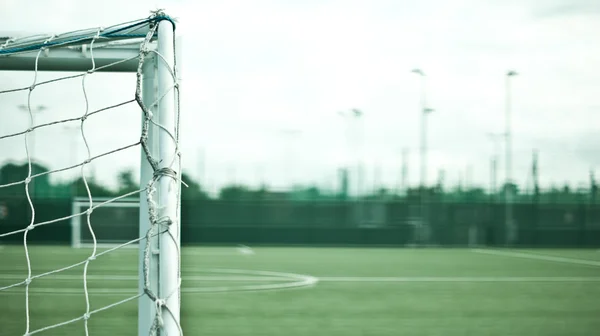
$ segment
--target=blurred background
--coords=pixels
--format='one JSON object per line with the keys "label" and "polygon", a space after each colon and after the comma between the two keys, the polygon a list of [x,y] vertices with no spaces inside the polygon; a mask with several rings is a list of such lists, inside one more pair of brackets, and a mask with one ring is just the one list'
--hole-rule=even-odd
{"label": "blurred background", "polygon": [[[594,43],[600,6],[590,1],[426,1],[410,3],[393,1],[331,1],[312,2],[242,1],[205,2],[163,1],[154,7],[166,7],[180,22],[177,33],[182,36],[182,145],[184,176],[182,234],[184,243],[223,243],[374,244],[579,246],[600,245],[600,227],[595,173],[599,162],[597,153],[599,50]],[[135,143],[140,136],[139,110],[131,103],[87,119],[85,126],[86,146],[78,124],[62,123],[30,132],[30,154],[36,172],[53,171],[32,181],[32,195],[37,205],[69,211],[74,197],[87,195],[78,169],[53,172],[87,159],[89,149],[92,156]],[[61,120],[134,98],[135,75],[95,74],[86,78],[87,104],[80,78],[37,87],[31,94],[29,106],[27,90],[1,95],[1,135],[24,131],[31,125]],[[90,9],[81,2],[65,0],[36,4],[23,15],[24,3],[4,0],[1,16],[8,31],[56,32],[121,22],[147,16],[146,2],[128,1],[116,13],[108,5]],[[83,170],[96,197],[110,197],[139,188],[139,146],[95,160]],[[28,175],[24,135],[2,138],[0,154],[0,185],[22,180]],[[20,228],[28,219],[23,185],[0,188],[4,228]],[[34,78],[33,73],[1,72],[0,90],[30,86]],[[59,223],[47,234],[40,233],[40,239],[59,242],[67,238]],[[59,73],[39,73],[36,81],[67,75]],[[58,5],[62,10],[51,18],[45,13]]]}

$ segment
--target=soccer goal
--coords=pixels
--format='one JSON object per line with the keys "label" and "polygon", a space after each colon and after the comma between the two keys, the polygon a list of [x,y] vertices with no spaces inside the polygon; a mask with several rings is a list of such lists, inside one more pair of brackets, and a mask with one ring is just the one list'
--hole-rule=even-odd
{"label": "soccer goal", "polygon": [[[1,142],[24,138],[24,153],[29,167],[27,176],[22,180],[2,184],[0,179],[0,188],[22,188],[24,192],[23,202],[29,205],[31,215],[28,224],[16,230],[5,231],[0,226],[0,240],[20,236],[27,261],[27,271],[21,280],[7,286],[0,284],[0,302],[4,292],[20,287],[24,290],[26,303],[24,335],[38,334],[51,329],[59,332],[60,328],[73,323],[84,322],[80,334],[93,334],[93,330],[88,330],[88,320],[96,318],[96,313],[133,300],[138,301],[138,335],[183,335],[180,323],[180,219],[181,162],[180,143],[179,67],[176,61],[179,48],[175,20],[161,11],[157,11],[145,18],[112,26],[79,30],[62,34],[0,35],[0,71],[30,72],[32,81],[29,86],[5,88],[8,82],[0,86],[0,97],[21,91],[27,93],[27,99],[20,102],[29,116],[29,125],[26,129],[12,130],[7,134],[0,129],[0,148],[7,148]],[[87,279],[88,265],[119,249],[133,246],[139,249],[138,294],[91,311],[87,285],[84,281],[86,308],[78,318],[42,327],[33,328],[30,322],[30,305],[29,286],[38,279],[84,265],[82,279]],[[32,269],[29,250],[35,242],[28,240],[28,233],[41,226],[51,226],[61,222],[70,223],[72,230],[71,243],[73,247],[90,247],[89,257],[70,266],[44,273]],[[140,189],[109,198],[100,198],[91,190],[86,171],[93,162],[136,147],[141,158]],[[87,150],[87,157],[73,164],[53,165],[49,171],[39,172],[32,168],[32,138],[37,131],[68,124],[76,125]],[[74,199],[71,213],[48,220],[36,218],[36,198],[31,196],[32,181],[70,170],[77,173],[85,185],[86,197]],[[140,112],[140,130],[125,130],[137,134],[135,143],[107,150],[93,156],[87,139],[95,127],[93,117],[131,103]],[[33,112],[43,95],[36,94],[40,88],[55,85],[66,80],[79,80],[83,90],[71,93],[85,98],[86,107],[76,118],[58,118],[49,122],[34,123]],[[86,79],[101,73],[113,74],[130,72],[137,79],[131,87],[130,100],[108,104],[97,109],[89,109]],[[41,72],[58,75],[48,80],[39,80]],[[112,137],[119,129],[101,129]],[[100,251],[99,247],[109,248]]]}

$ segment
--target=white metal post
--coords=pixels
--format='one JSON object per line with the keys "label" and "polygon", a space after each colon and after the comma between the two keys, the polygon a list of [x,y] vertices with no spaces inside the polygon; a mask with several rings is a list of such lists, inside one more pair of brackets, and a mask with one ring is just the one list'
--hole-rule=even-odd
{"label": "white metal post", "polygon": [[160,249],[159,261],[160,265],[159,284],[159,296],[164,302],[165,306],[162,311],[163,328],[165,335],[179,335],[180,331],[179,325],[180,315],[180,271],[179,267],[180,255],[180,223],[178,214],[180,182],[179,181],[180,172],[176,140],[172,138],[177,132],[177,103],[175,97],[175,79],[170,71],[174,71],[175,60],[174,39],[174,28],[172,23],[168,21],[163,21],[159,24],[158,33],[158,53],[163,56],[158,62],[158,93],[160,98],[158,118],[160,125],[165,129],[159,129],[159,149],[160,157],[159,168],[170,168],[175,171],[176,179],[169,176],[162,176],[158,185],[158,203],[161,217],[169,218],[171,222],[166,233],[160,235],[159,239]]}
{"label": "white metal post", "polygon": [[[157,107],[153,105],[158,98],[157,89],[157,58],[154,54],[150,53],[144,61],[142,69],[142,97],[144,105],[156,116]],[[144,295],[138,299],[138,336],[148,336],[156,313],[156,306],[148,296]],[[149,206],[146,197],[146,193],[140,193],[139,237],[145,237],[150,228],[149,211]],[[140,184],[141,188],[146,187],[153,177],[154,172],[150,164],[147,159],[145,152],[141,149],[141,163]],[[154,124],[150,123],[148,131],[147,145],[152,157],[159,158],[158,147],[158,132],[157,128]],[[152,253],[150,257],[150,288],[154,293],[158,293],[158,255]],[[144,240],[139,243],[139,264],[138,268],[139,276],[139,291],[143,292],[145,276],[144,271],[145,249],[146,241]],[[153,236],[150,241],[151,251],[158,251],[158,236]]]}

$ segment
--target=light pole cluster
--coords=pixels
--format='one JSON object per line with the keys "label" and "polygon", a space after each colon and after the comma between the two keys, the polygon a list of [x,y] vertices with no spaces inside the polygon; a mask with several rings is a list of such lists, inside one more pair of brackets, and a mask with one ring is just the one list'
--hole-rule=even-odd
{"label": "light pole cluster", "polygon": [[[509,70],[505,76],[505,133],[489,133],[488,135],[494,143],[494,155],[492,159],[491,176],[491,193],[497,193],[497,169],[499,154],[499,140],[505,139],[505,185],[504,189],[505,203],[505,224],[507,232],[507,243],[511,243],[514,237],[514,228],[512,202],[512,154],[511,93],[511,79],[519,74],[515,70]],[[426,77],[425,73],[422,69],[416,68],[410,72],[417,75],[421,78],[421,95],[419,108],[420,122],[420,180],[419,185],[421,190],[420,207],[422,220],[426,221],[427,214],[425,198],[427,183],[427,152],[428,148],[427,137],[428,130],[427,117],[435,110],[428,106],[426,87]],[[362,115],[361,111],[355,109],[349,111],[339,112],[344,117],[358,120]],[[406,180],[405,163],[403,164],[402,181]],[[350,129],[348,129],[348,146],[351,146],[350,142],[352,137]],[[403,162],[406,160],[406,152],[403,150]],[[360,168],[357,166],[357,173]]]}

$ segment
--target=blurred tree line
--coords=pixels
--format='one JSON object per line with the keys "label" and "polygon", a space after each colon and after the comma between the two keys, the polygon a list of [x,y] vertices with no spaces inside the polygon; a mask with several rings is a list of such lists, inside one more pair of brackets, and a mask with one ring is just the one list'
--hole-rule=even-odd
{"label": "blurred tree line", "polygon": [[[502,186],[497,193],[491,194],[482,187],[465,188],[461,186],[446,188],[439,183],[431,188],[410,188],[400,195],[393,190],[382,188],[361,196],[362,200],[397,200],[417,200],[423,196],[433,202],[459,202],[470,203],[503,202],[508,191],[515,201],[521,203],[598,203],[598,186],[592,177],[589,187],[573,190],[567,183],[561,187],[554,186],[543,190],[536,185],[531,191],[521,191],[518,185],[511,184]],[[182,199],[199,200],[213,198],[224,200],[255,201],[268,200],[349,200],[358,198],[350,197],[344,189],[334,192],[321,190],[316,186],[299,187],[286,192],[271,191],[266,184],[256,188],[238,184],[224,186],[216,196],[212,197],[205,191],[199,182],[192,179],[187,173],[183,173],[182,180],[187,186],[182,188]],[[85,181],[80,177],[72,181],[51,183],[48,168],[38,164],[31,164],[31,175],[40,175],[31,180],[29,191],[32,196],[38,198],[55,198],[88,197]],[[29,174],[29,165],[8,163],[0,168],[0,185],[9,185],[0,188],[0,198],[25,198],[24,182]],[[122,170],[117,177],[117,188],[111,188],[100,183],[93,177],[86,178],[87,185],[93,197],[114,197],[139,190],[139,181],[132,170]],[[340,185],[348,185],[347,177]]]}

